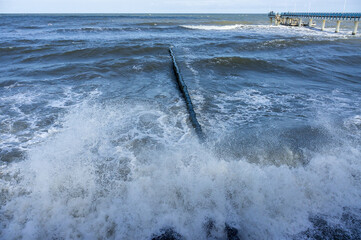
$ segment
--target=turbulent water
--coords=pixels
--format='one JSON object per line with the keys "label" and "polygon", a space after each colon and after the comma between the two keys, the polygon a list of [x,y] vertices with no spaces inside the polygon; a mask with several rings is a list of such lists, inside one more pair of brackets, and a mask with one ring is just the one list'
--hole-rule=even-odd
{"label": "turbulent water", "polygon": [[[166,229],[172,229],[185,239],[226,239],[225,224],[237,228],[240,239],[361,239],[361,36],[351,36],[352,24],[342,23],[341,33],[334,33],[335,23],[327,23],[325,32],[310,28],[270,26],[267,15],[16,15],[0,15],[0,239],[150,239]],[[172,46],[193,102],[196,114],[206,137],[204,145],[199,142],[190,122],[184,101],[177,87],[168,50]]]}

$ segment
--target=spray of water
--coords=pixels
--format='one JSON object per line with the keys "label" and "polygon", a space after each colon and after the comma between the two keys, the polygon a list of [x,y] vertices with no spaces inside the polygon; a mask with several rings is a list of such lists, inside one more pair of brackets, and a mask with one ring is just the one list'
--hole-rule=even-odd
{"label": "spray of water", "polygon": [[[182,115],[172,116],[153,105],[142,102],[135,106],[124,103],[115,105],[83,104],[77,107],[63,119],[64,125],[61,131],[48,138],[42,144],[31,147],[26,160],[9,165],[1,170],[1,212],[0,239],[64,238],[81,239],[96,239],[104,237],[116,239],[147,239],[165,227],[170,227],[188,239],[202,239],[206,237],[205,225],[210,218],[214,221],[213,236],[224,239],[224,226],[226,222],[236,227],[246,239],[270,238],[277,239],[288,238],[311,227],[310,216],[324,216],[328,220],[339,224],[345,208],[358,210],[361,193],[361,150],[332,126],[326,129],[339,142],[312,154],[309,164],[293,168],[287,165],[256,164],[243,157],[223,157],[206,147],[199,144]],[[358,121],[348,120],[346,127],[356,127]],[[320,122],[327,128],[327,119]]]}

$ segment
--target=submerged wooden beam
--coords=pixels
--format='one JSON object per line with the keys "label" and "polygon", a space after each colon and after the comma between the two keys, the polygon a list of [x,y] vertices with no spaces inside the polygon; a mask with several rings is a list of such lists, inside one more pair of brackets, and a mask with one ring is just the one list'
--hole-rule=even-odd
{"label": "submerged wooden beam", "polygon": [[174,73],[178,84],[179,89],[186,103],[187,109],[189,114],[189,118],[195,130],[195,131],[199,138],[202,143],[205,139],[201,126],[198,121],[193,106],[187,87],[182,77],[173,52],[171,48],[169,48],[169,52],[172,60]]}

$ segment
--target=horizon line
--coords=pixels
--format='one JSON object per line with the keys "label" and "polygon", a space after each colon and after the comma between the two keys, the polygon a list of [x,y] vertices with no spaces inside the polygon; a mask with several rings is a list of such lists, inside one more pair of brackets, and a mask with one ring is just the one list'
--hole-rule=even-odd
{"label": "horizon line", "polygon": [[148,15],[155,14],[234,14],[268,14],[269,12],[251,12],[235,13],[227,12],[221,13],[223,12],[218,13],[212,12],[185,12],[183,13],[171,12],[125,12],[0,12],[0,14],[150,14]]}

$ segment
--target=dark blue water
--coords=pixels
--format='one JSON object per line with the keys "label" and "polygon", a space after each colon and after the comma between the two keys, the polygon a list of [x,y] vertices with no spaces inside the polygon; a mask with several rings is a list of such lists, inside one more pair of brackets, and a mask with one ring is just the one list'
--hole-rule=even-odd
{"label": "dark blue water", "polygon": [[[239,237],[246,239],[302,239],[316,238],[360,239],[361,233],[361,36],[351,36],[353,23],[343,23],[341,33],[334,34],[334,22],[327,23],[325,32],[308,28],[269,26],[267,15],[0,15],[0,239],[149,239],[163,229],[171,228],[187,239],[225,239],[224,225],[229,225],[239,230]],[[200,144],[189,120],[184,101],[177,88],[168,51],[172,47],[193,102],[198,119],[206,136],[206,144]],[[210,218],[213,222],[211,233],[206,226]]]}

